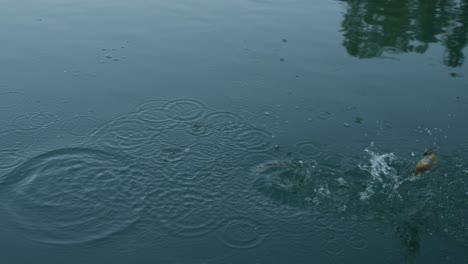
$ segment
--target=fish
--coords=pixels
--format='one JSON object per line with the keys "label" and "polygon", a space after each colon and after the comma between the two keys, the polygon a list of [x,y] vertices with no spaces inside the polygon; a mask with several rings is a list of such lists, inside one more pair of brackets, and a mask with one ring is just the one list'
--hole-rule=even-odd
{"label": "fish", "polygon": [[435,147],[427,150],[423,153],[423,157],[417,163],[413,172],[413,176],[418,176],[422,173],[434,167],[437,161],[438,157],[436,153],[437,148]]}

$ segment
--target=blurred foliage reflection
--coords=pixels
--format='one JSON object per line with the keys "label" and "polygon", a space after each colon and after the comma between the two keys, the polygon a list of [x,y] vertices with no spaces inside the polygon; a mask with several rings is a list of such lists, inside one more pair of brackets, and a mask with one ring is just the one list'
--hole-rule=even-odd
{"label": "blurred foliage reflection", "polygon": [[428,49],[430,44],[440,42],[445,49],[443,61],[449,67],[461,67],[464,60],[463,50],[467,43],[468,27],[468,0],[341,0],[347,4],[347,9],[342,24],[342,28],[344,40],[343,45],[351,56],[362,58],[380,57],[384,54],[406,52],[425,53]]}

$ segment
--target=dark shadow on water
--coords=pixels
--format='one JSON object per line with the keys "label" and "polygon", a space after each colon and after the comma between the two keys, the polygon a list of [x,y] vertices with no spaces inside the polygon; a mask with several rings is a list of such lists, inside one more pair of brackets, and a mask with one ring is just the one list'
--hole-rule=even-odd
{"label": "dark shadow on water", "polygon": [[405,251],[406,263],[413,263],[420,250],[420,232],[419,227],[417,224],[410,222],[406,222],[401,224],[401,225],[397,227],[397,234]]}
{"label": "dark shadow on water", "polygon": [[440,43],[445,49],[443,61],[448,67],[462,67],[465,57],[463,51],[467,43],[468,27],[468,0],[360,0],[340,0],[347,3],[347,9],[342,22],[343,44],[349,55],[359,58],[367,58],[382,57],[397,53],[426,53],[431,43]]}

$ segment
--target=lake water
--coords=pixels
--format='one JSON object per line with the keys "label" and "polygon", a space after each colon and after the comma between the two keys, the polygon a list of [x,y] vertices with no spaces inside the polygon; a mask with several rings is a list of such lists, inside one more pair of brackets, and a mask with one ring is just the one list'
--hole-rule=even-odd
{"label": "lake water", "polygon": [[[0,15],[0,233],[1,263],[87,263],[91,264],[138,263],[192,264],[231,263],[468,263],[468,75],[465,58],[468,33],[468,0],[340,0],[147,1],[65,0],[16,1],[3,0]],[[437,146],[438,165],[420,176],[412,176],[412,170],[426,149]]]}

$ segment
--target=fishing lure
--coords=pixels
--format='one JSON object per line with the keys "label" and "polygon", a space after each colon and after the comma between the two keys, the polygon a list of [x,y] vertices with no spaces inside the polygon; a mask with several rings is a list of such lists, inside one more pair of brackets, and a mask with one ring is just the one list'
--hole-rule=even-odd
{"label": "fishing lure", "polygon": [[425,151],[422,158],[417,163],[413,172],[413,176],[418,176],[422,173],[434,167],[437,161],[438,157],[436,153],[437,148],[435,147]]}

